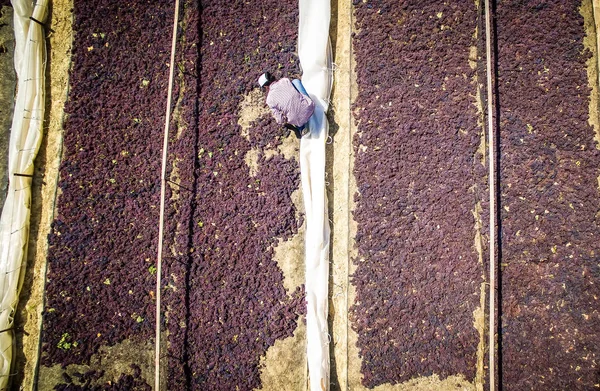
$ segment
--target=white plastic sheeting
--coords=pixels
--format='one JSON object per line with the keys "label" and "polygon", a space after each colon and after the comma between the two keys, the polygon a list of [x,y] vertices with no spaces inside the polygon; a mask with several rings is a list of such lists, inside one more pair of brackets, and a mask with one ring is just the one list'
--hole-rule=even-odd
{"label": "white plastic sheeting", "polygon": [[34,159],[40,146],[43,133],[45,70],[45,35],[43,27],[29,18],[32,17],[43,24],[48,14],[48,0],[29,1],[23,0],[12,0],[14,11],[14,25],[16,45],[14,59],[18,80],[18,87],[9,146],[9,162],[8,166],[9,184],[7,197],[0,220],[0,390],[8,389],[13,355],[13,335],[12,330],[15,312],[24,273],[28,242],[32,176],[34,172]]}
{"label": "white plastic sheeting", "polygon": [[303,73],[302,82],[306,90],[315,103],[315,111],[308,124],[310,133],[301,139],[300,148],[300,164],[303,195],[306,213],[306,231],[305,244],[307,319],[307,357],[311,391],[329,391],[330,358],[329,360],[328,305],[329,252],[330,232],[325,185],[325,149],[328,136],[328,125],[326,114],[328,107],[332,83],[331,50],[329,40],[330,2],[321,0],[299,0],[299,28],[298,51]]}

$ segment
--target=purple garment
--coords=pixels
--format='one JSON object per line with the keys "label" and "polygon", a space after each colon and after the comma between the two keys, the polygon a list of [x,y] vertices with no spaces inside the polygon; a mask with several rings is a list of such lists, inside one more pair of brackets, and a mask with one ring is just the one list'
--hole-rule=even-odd
{"label": "purple garment", "polygon": [[288,123],[295,126],[300,127],[307,123],[314,111],[314,102],[308,97],[298,92],[291,82],[288,78],[283,78],[273,83],[269,86],[269,91],[266,102],[271,109],[276,120],[280,124]]}

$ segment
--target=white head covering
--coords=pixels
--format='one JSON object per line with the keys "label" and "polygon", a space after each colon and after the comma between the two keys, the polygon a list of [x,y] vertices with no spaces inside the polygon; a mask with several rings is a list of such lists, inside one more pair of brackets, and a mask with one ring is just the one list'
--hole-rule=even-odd
{"label": "white head covering", "polygon": [[259,83],[260,87],[264,87],[264,85],[268,83],[269,80],[268,79],[265,72],[259,77],[258,81],[258,85]]}

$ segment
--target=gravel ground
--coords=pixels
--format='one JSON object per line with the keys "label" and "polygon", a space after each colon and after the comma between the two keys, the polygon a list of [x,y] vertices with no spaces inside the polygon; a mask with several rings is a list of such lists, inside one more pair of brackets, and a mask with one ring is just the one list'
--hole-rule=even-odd
{"label": "gravel ground", "polygon": [[357,333],[362,364],[363,384],[369,388],[385,383],[399,383],[417,377],[438,374],[441,378],[461,374],[471,382],[475,377],[479,336],[474,324],[474,312],[479,306],[483,270],[474,244],[476,222],[472,211],[485,194],[485,169],[477,152],[481,138],[473,81],[476,71],[469,64],[470,47],[476,45],[477,10],[472,2],[452,3],[413,1],[355,1],[356,33],[354,44],[357,66],[358,95],[355,102],[355,118],[359,123],[354,145],[356,160],[354,171],[358,188],[354,217],[358,224],[356,271],[352,278],[358,295],[351,309],[352,326]]}
{"label": "gravel ground", "polygon": [[541,389],[550,390],[591,390],[600,382],[600,374],[597,362],[600,352],[600,316],[599,311],[600,283],[598,211],[600,207],[597,179],[600,173],[600,157],[594,138],[594,129],[588,124],[590,91],[585,62],[591,54],[583,46],[584,28],[579,1],[503,1],[497,5],[498,28],[501,147],[502,261],[502,383],[505,390]]}

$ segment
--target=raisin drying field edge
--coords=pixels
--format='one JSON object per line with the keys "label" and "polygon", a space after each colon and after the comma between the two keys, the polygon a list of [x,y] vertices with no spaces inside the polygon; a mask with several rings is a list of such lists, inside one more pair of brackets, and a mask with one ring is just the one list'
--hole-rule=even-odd
{"label": "raisin drying field edge", "polygon": [[30,239],[28,244],[27,267],[15,319],[17,351],[15,359],[19,374],[13,382],[26,390],[34,390],[39,367],[40,341],[44,301],[48,244],[47,237],[55,214],[56,200],[60,193],[57,185],[62,151],[62,137],[64,117],[64,105],[67,99],[69,71],[71,64],[71,47],[73,38],[72,25],[72,0],[53,0],[48,25],[55,31],[47,38],[47,77],[46,90],[47,98],[44,137],[35,162],[36,172],[33,183]]}

